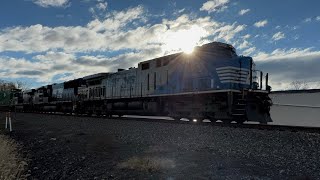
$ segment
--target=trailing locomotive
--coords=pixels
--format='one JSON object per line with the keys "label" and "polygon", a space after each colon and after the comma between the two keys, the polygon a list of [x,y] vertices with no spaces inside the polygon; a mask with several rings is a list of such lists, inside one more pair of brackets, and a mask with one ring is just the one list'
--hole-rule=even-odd
{"label": "trailing locomotive", "polygon": [[257,70],[251,57],[238,56],[234,48],[230,45],[217,42],[213,42],[196,48],[192,54],[180,53],[173,54],[146,61],[140,62],[137,68],[118,69],[118,72],[100,73],[88,76],[59,84],[54,84],[23,92],[20,96],[23,100],[18,101],[13,105],[17,111],[38,111],[104,115],[146,115],[169,116],[177,120],[181,118],[195,119],[199,120],[208,119],[212,121],[221,120],[227,123],[234,121],[241,123],[245,121],[254,121],[262,123],[272,122],[269,112],[272,103],[268,95],[271,89],[268,85],[268,73],[264,76],[262,72]]}

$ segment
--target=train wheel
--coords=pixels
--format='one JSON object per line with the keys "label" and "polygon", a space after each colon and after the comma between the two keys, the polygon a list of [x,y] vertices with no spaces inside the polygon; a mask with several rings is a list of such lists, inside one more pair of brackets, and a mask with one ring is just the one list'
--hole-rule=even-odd
{"label": "train wheel", "polygon": [[242,119],[238,119],[237,121],[236,119],[237,124],[242,124],[247,120]]}
{"label": "train wheel", "polygon": [[217,119],[213,118],[208,119],[212,122],[210,123],[215,123],[213,124],[217,123]]}
{"label": "train wheel", "polygon": [[175,121],[180,121],[181,119],[181,117],[174,116],[176,117],[170,117]]}
{"label": "train wheel", "polygon": [[232,120],[226,119],[224,120],[222,120],[223,124],[231,124]]}
{"label": "train wheel", "polygon": [[87,116],[92,116],[93,112],[92,111],[88,111]]}
{"label": "train wheel", "polygon": [[217,120],[215,119],[210,119],[211,123],[215,124]]}

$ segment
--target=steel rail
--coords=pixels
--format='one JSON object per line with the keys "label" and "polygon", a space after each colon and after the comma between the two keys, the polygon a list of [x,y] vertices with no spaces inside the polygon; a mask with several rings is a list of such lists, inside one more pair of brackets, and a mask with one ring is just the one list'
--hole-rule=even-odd
{"label": "steel rail", "polygon": [[191,120],[187,121],[179,120],[170,120],[162,118],[152,119],[145,117],[112,117],[92,115],[90,116],[86,114],[77,115],[72,113],[65,114],[63,113],[35,112],[11,112],[13,116],[13,114],[18,113],[18,114],[23,113],[38,114],[52,115],[61,116],[85,117],[88,118],[99,118],[109,120],[135,121],[151,122],[162,123],[166,123],[181,124],[190,125],[211,126],[221,127],[238,128],[253,129],[264,130],[281,131],[300,132],[315,133],[319,133],[320,135],[320,127],[315,127],[297,126],[285,125],[263,124],[245,124],[247,123],[241,124],[234,123],[212,122],[201,122],[199,121],[195,122]]}

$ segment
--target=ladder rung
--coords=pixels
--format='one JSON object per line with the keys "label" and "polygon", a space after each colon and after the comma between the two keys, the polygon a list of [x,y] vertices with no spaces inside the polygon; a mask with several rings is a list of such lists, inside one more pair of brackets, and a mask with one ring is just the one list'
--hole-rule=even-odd
{"label": "ladder rung", "polygon": [[234,105],[238,106],[246,106],[248,104],[244,104],[241,103],[237,104]]}
{"label": "ladder rung", "polygon": [[234,116],[244,116],[246,114],[231,114]]}

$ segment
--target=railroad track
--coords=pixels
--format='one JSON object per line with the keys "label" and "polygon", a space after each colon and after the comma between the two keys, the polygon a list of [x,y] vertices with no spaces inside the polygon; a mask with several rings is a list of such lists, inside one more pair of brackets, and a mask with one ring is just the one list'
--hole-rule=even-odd
{"label": "railroad track", "polygon": [[160,123],[164,123],[183,124],[190,125],[211,126],[223,127],[236,128],[240,128],[255,129],[262,130],[283,131],[300,132],[315,133],[319,133],[320,135],[320,127],[312,127],[294,126],[284,125],[262,124],[243,124],[231,123],[227,124],[222,122],[201,122],[197,121],[197,122],[190,120],[189,121],[183,120],[171,120],[163,118],[159,118],[153,119],[146,117],[143,116],[139,117],[135,117],[131,116],[127,117],[117,117],[111,116],[113,117],[101,116],[92,115],[90,116],[85,114],[79,115],[72,114],[68,113],[67,114],[61,113],[36,112],[12,112],[13,116],[16,113],[23,113],[44,114],[48,115],[65,116],[81,117],[98,118],[102,118],[110,120],[134,121],[155,122]]}

